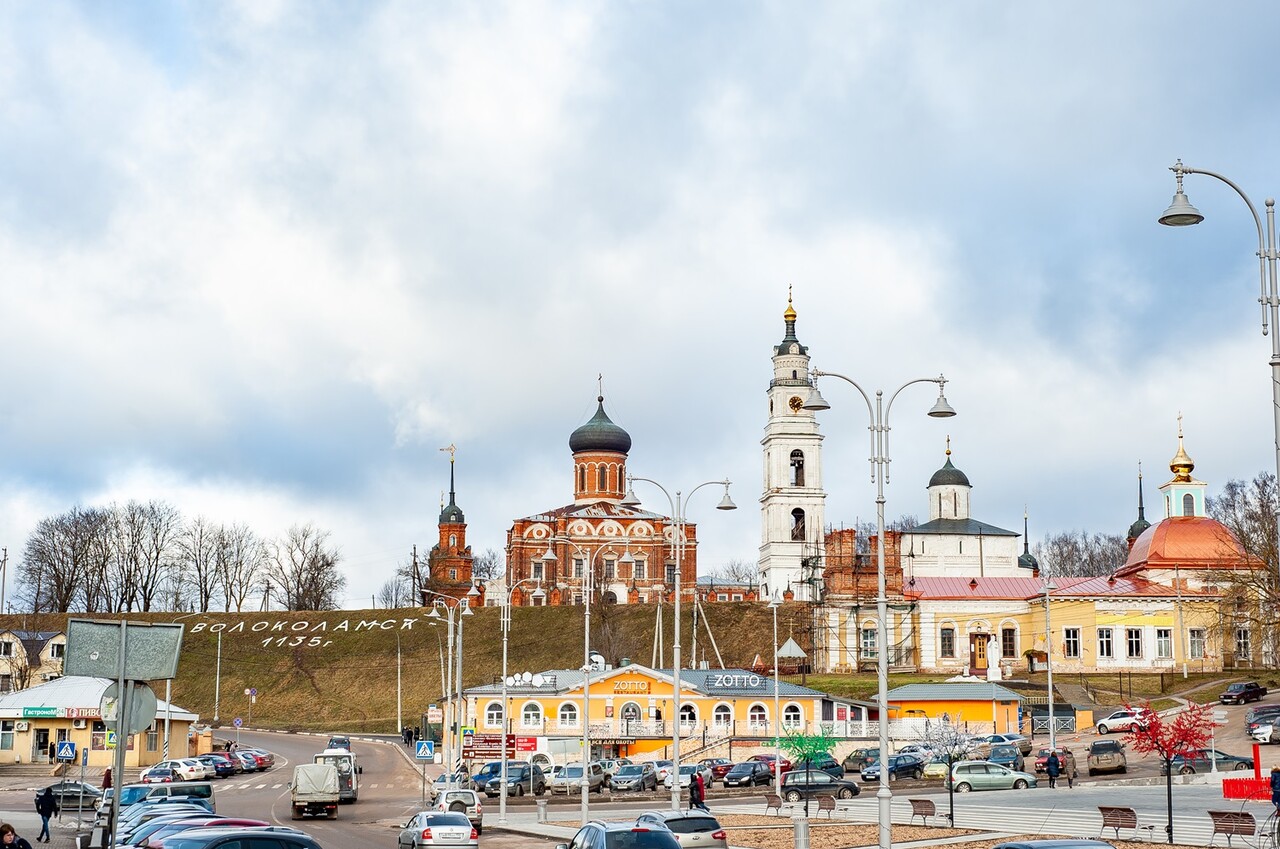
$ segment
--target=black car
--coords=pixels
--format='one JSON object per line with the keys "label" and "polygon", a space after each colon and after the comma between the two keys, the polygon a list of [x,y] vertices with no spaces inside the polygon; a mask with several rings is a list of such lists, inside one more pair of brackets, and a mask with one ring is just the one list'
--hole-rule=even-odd
{"label": "black car", "polygon": [[60,808],[68,808],[74,811],[78,806],[90,810],[96,808],[97,802],[102,793],[100,789],[92,785],[76,781],[63,781],[48,786]]}
{"label": "black car", "polygon": [[581,827],[568,844],[556,844],[555,849],[679,849],[679,844],[672,832],[665,828],[654,825],[641,825],[630,822],[614,822],[592,821]]}
{"label": "black car", "polygon": [[[1233,770],[1252,770],[1254,766],[1253,759],[1229,754],[1225,752],[1202,748],[1193,750],[1189,757],[1179,754],[1172,758],[1171,768],[1176,774],[1188,774],[1212,771],[1215,760],[1218,772]],[[1169,768],[1161,764],[1161,774],[1167,774]]]}
{"label": "black car", "polygon": [[1258,701],[1267,694],[1267,689],[1254,681],[1232,683],[1219,697],[1220,704],[1243,704],[1249,701]]}
{"label": "black car", "polygon": [[[914,779],[922,778],[924,770],[924,764],[916,755],[910,754],[891,755],[889,759],[889,768],[890,780],[897,780],[905,778]],[[879,781],[881,766],[881,762],[877,761],[863,768],[861,779],[866,782]]]}
{"label": "black car", "polygon": [[1267,705],[1249,709],[1246,713],[1245,717],[1246,733],[1250,735],[1261,725],[1271,723],[1280,717],[1280,705]]}
{"label": "black car", "polygon": [[807,797],[811,798],[818,795],[831,796],[841,799],[848,799],[859,795],[860,789],[855,782],[835,777],[826,772],[812,771],[793,771],[782,774],[780,794],[784,800],[794,802]]}
{"label": "black car", "polygon": [[207,754],[198,757],[197,760],[214,770],[214,777],[219,778],[226,778],[230,777],[236,773],[236,769],[230,760],[219,755]]}
{"label": "black car", "polygon": [[[319,843],[309,835],[296,829],[282,826],[238,828],[231,827],[188,830],[164,839],[166,849],[219,849],[223,847],[241,847],[253,845],[270,845],[275,849],[322,849]],[[255,836],[262,842],[254,841]]]}
{"label": "black car", "polygon": [[802,758],[792,763],[790,771],[820,771],[841,779],[845,771],[842,765],[829,755],[822,755],[811,759]]}
{"label": "black car", "polygon": [[[541,796],[546,791],[547,783],[545,775],[538,765],[522,762],[507,762],[507,796],[523,796],[527,794]],[[486,796],[491,798],[501,795],[501,776],[500,772],[482,786]]]}
{"label": "black car", "polygon": [[747,787],[771,784],[773,779],[770,764],[760,761],[748,761],[736,764],[726,773],[723,781],[725,787]]}

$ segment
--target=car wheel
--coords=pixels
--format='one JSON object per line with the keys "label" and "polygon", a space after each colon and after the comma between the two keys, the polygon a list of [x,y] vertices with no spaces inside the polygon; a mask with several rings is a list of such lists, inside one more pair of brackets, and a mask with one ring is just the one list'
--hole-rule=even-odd
{"label": "car wheel", "polygon": [[1097,727],[1097,732],[1101,735],[1105,735],[1109,733],[1109,729],[1107,725],[1100,723]]}
{"label": "car wheel", "polygon": [[799,791],[794,790],[786,791],[785,798],[786,800],[792,802],[796,802],[801,800],[801,795]]}
{"label": "car wheel", "polygon": [[916,780],[920,780],[923,776],[923,769],[916,769],[912,774],[912,778]]}
{"label": "car wheel", "polygon": [[1189,766],[1184,766],[1178,771],[1183,775],[1194,774],[1195,770]]}
{"label": "car wheel", "polygon": [[971,791],[971,786],[967,783],[960,783],[955,787],[955,791],[959,793],[966,793]]}
{"label": "car wheel", "polygon": [[523,784],[518,784],[516,787],[516,795],[521,798],[524,794]]}
{"label": "car wheel", "polygon": [[1088,770],[1088,774],[1091,778],[1092,777],[1096,775],[1096,771],[1094,769],[1090,769]]}
{"label": "car wheel", "polygon": [[1127,772],[1127,764],[1121,766],[1118,771],[1123,774]]}
{"label": "car wheel", "polygon": [[1233,768],[1235,770],[1243,770],[1251,766],[1243,762],[1237,762]]}
{"label": "car wheel", "polygon": [[1028,785],[1027,781],[1023,779],[1017,779],[1013,785],[1013,789],[1020,790],[1027,789]]}
{"label": "car wheel", "polygon": [[854,794],[853,791],[846,787],[847,788],[842,788],[837,792],[837,797],[841,799],[847,799],[852,798]]}

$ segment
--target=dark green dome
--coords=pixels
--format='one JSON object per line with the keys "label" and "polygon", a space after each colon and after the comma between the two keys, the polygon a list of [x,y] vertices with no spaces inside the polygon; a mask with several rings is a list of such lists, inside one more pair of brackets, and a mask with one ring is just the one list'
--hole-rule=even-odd
{"label": "dark green dome", "polygon": [[598,408],[595,414],[589,421],[573,431],[569,439],[569,446],[572,452],[576,453],[584,451],[606,451],[626,454],[632,445],[631,438],[626,431],[612,422],[603,409],[603,396],[598,396]]}
{"label": "dark green dome", "polygon": [[453,499],[451,493],[451,498],[449,504],[443,508],[438,519],[440,524],[461,524],[465,523],[465,518],[462,510],[458,507]]}
{"label": "dark green dome", "polygon": [[1128,539],[1135,540],[1145,531],[1152,526],[1146,519],[1140,516],[1130,527],[1128,531]]}
{"label": "dark green dome", "polygon": [[1033,555],[1026,551],[1018,557],[1017,562],[1018,567],[1030,570],[1034,570],[1038,569],[1038,561]]}
{"label": "dark green dome", "polygon": [[929,482],[929,487],[945,485],[971,486],[970,482],[965,473],[953,466],[948,451],[948,456],[945,465],[933,474]]}

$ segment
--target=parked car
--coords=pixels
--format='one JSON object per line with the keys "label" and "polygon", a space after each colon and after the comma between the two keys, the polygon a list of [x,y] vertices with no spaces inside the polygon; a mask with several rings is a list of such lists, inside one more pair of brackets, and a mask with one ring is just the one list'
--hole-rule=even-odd
{"label": "parked car", "polygon": [[727,758],[721,757],[702,759],[700,764],[710,769],[712,774],[713,780],[722,780],[732,766],[734,762]]}
{"label": "parked car", "polygon": [[[917,755],[911,753],[907,754],[890,755],[888,765],[890,780],[899,780],[904,778],[919,779],[923,777],[924,765]],[[862,780],[866,782],[879,781],[881,763],[877,761],[862,769]]]}
{"label": "parked car", "polygon": [[[704,783],[709,783],[708,778],[709,770],[697,764],[683,764],[680,766],[679,785],[682,788],[690,787],[693,775],[701,773],[703,776]],[[673,786],[675,776],[669,773],[664,782],[664,786],[669,789]]]}
{"label": "parked car", "polygon": [[950,769],[951,763],[960,759],[953,759],[949,761],[946,755],[936,755],[924,764],[922,777],[926,780],[941,780],[945,779]]}
{"label": "parked car", "polygon": [[660,828],[647,825],[639,825],[633,822],[605,822],[596,820],[587,823],[580,828],[569,843],[556,844],[554,849],[679,849],[680,845],[673,833],[665,828]]}
{"label": "parked car", "polygon": [[1016,771],[1022,771],[1024,767],[1024,757],[1017,745],[1007,744],[992,745],[986,760],[990,763],[994,763]]}
{"label": "parked car", "polygon": [[1267,689],[1254,681],[1231,683],[1219,697],[1220,704],[1243,704],[1250,701],[1260,701],[1267,693]]}
{"label": "parked car", "polygon": [[773,775],[770,769],[770,765],[762,761],[753,760],[736,764],[727,772],[724,781],[724,787],[750,787],[760,785],[770,785],[773,781]]}
{"label": "parked car", "polygon": [[1246,733],[1252,736],[1256,729],[1263,724],[1272,723],[1280,720],[1280,705],[1268,705],[1249,709],[1246,713],[1245,727]]}
{"label": "parked car", "polygon": [[253,754],[247,751],[236,751],[232,753],[232,758],[240,763],[244,772],[251,773],[259,771],[258,760]]}
{"label": "parked car", "polygon": [[454,812],[424,811],[415,815],[402,826],[397,839],[398,847],[413,847],[417,849],[447,847],[465,849],[478,849],[479,841],[479,832],[464,813]]}
{"label": "parked car", "polygon": [[61,781],[47,787],[52,793],[60,808],[68,808],[73,811],[78,807],[85,809],[92,809],[96,807],[98,798],[102,795],[102,790],[95,786],[87,783],[76,781]]}
{"label": "parked car", "polygon": [[182,832],[196,829],[265,827],[271,824],[266,821],[253,819],[221,817],[190,817],[171,822],[161,822],[154,820],[144,828],[140,828],[130,836],[134,846],[142,846],[146,849],[163,849],[163,840]]}
{"label": "parked car", "polygon": [[484,764],[474,773],[471,776],[472,786],[480,788],[486,788],[490,780],[500,776],[502,763],[501,761],[491,761]]}
{"label": "parked car", "polygon": [[1037,780],[1034,775],[1026,772],[1011,770],[999,765],[981,761],[966,761],[953,765],[949,780],[949,787],[960,793],[972,791],[1008,789],[1024,789],[1036,786]]}
{"label": "parked car", "polygon": [[1266,720],[1260,724],[1256,725],[1250,733],[1251,738],[1260,743],[1268,744],[1272,742],[1280,743],[1280,735],[1275,735],[1275,720]]}
{"label": "parked car", "polygon": [[664,828],[672,833],[681,847],[685,849],[728,849],[728,845],[726,833],[714,816],[701,811],[691,810],[685,811],[664,810],[646,812],[637,817],[636,826],[646,826],[658,829]]}
{"label": "parked car", "polygon": [[857,748],[850,752],[842,761],[842,765],[845,772],[860,772],[865,766],[878,760],[878,749],[874,748]]}
{"label": "parked car", "polygon": [[1245,710],[1244,717],[1246,724],[1251,722],[1260,717],[1275,714],[1280,714],[1280,704],[1272,703],[1266,704],[1258,704]]}
{"label": "parked car", "polygon": [[662,783],[673,768],[674,764],[672,760],[661,759],[653,762],[658,781]]}
{"label": "parked car", "polygon": [[[523,796],[527,794],[541,796],[547,789],[547,778],[539,766],[521,761],[509,761],[507,766],[508,796]],[[484,785],[483,789],[487,797],[498,797],[501,792],[501,776],[499,763],[499,772]]]}
{"label": "parked car", "polygon": [[791,764],[791,771],[802,771],[808,769],[812,771],[820,771],[825,772],[837,778],[843,778],[844,772],[842,765],[829,755],[821,755],[811,759],[801,758]]}
{"label": "parked car", "polygon": [[1134,729],[1145,730],[1149,722],[1150,712],[1142,708],[1117,710],[1098,722],[1096,727],[1099,734],[1105,735],[1114,731],[1130,731]]}
{"label": "parked car", "polygon": [[143,784],[164,783],[169,783],[180,780],[177,774],[173,769],[166,767],[156,766],[143,771],[140,775],[139,779]]}
{"label": "parked car", "polygon": [[236,770],[230,760],[220,755],[210,754],[198,756],[197,760],[206,766],[206,768],[212,770],[212,775],[209,777],[222,778],[228,778],[235,774]]}
{"label": "parked car", "polygon": [[206,775],[206,766],[196,759],[172,759],[155,764],[153,768],[167,769],[172,770],[177,777],[173,780],[202,780],[212,775]]}
{"label": "parked car", "polygon": [[[756,760],[769,764],[771,771],[774,771],[774,765],[775,755],[771,753],[762,753],[750,757],[749,760]],[[784,773],[792,769],[792,765],[790,760],[784,756],[779,757],[780,762],[781,772]]]}
{"label": "parked car", "polygon": [[255,757],[260,769],[268,769],[274,765],[275,759],[274,754],[269,751],[259,748],[254,747],[246,750]]}
{"label": "parked car", "polygon": [[588,792],[597,793],[601,792],[604,787],[605,777],[600,762],[593,761],[587,765],[585,779],[583,765],[579,762],[567,764],[560,774],[551,781],[551,793],[581,793],[581,789],[584,779],[588,784]]}
{"label": "parked car", "polygon": [[623,765],[609,778],[608,785],[611,791],[635,791],[656,790],[658,783],[657,775],[652,763],[644,763]]}
{"label": "parked car", "polygon": [[320,844],[308,834],[287,826],[268,826],[253,828],[212,828],[192,829],[166,839],[165,849],[232,849],[236,849],[257,843],[255,838],[272,841],[273,849],[321,849]]}
{"label": "parked car", "polygon": [[1032,742],[1029,738],[1019,734],[992,734],[977,738],[976,742],[980,744],[984,743],[993,748],[1000,745],[1015,745],[1024,757],[1032,752]]}
{"label": "parked car", "polygon": [[[1220,751],[1204,748],[1193,750],[1190,756],[1174,755],[1170,767],[1177,774],[1188,774],[1212,771],[1215,760],[1219,771],[1254,769],[1254,759],[1236,756]],[[1167,774],[1168,770],[1162,763],[1161,774]]]}
{"label": "parked car", "polygon": [[622,766],[634,763],[628,758],[613,758],[600,761],[607,778],[611,776]]}
{"label": "parked car", "polygon": [[825,772],[813,771],[791,771],[783,774],[779,793],[785,800],[795,802],[807,797],[811,798],[818,795],[831,796],[842,799],[848,799],[859,795],[860,789],[855,782],[841,778],[836,778]]}
{"label": "parked car", "polygon": [[464,814],[475,830],[478,836],[482,831],[483,805],[478,794],[473,790],[448,790],[438,796],[431,806],[433,810],[443,812],[451,812]]}

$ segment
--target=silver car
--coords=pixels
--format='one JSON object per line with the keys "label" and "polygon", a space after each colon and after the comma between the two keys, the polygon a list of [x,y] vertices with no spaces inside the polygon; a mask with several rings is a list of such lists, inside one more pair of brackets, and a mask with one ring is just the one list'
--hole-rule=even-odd
{"label": "silver car", "polygon": [[[584,782],[583,765],[579,762],[567,764],[561,772],[553,778],[550,786],[552,794],[561,793],[569,794],[580,793]],[[589,792],[599,793],[603,790],[605,782],[605,774],[599,762],[591,762],[587,767],[585,779]]]}
{"label": "silver car", "polygon": [[446,847],[450,849],[478,849],[479,833],[464,813],[424,811],[417,814],[402,826],[398,839],[398,846],[402,849],[409,847]]}
{"label": "silver car", "polygon": [[682,849],[728,849],[726,833],[717,820],[711,815],[704,812],[692,810],[684,811],[662,810],[645,812],[637,818],[637,826],[647,826],[653,828],[665,828],[672,832]]}

